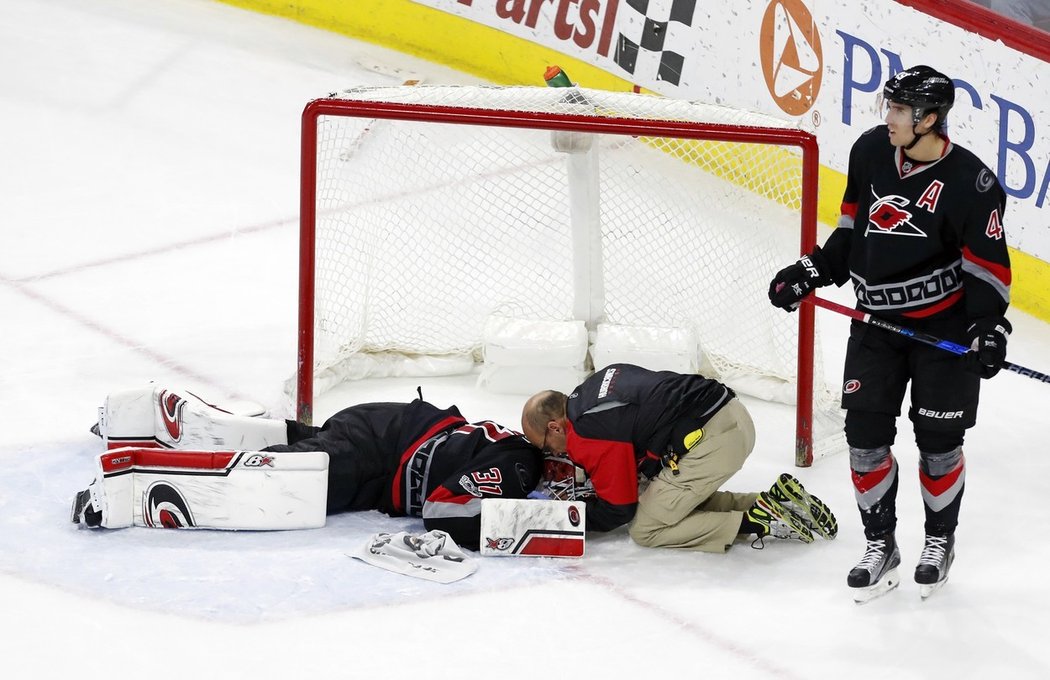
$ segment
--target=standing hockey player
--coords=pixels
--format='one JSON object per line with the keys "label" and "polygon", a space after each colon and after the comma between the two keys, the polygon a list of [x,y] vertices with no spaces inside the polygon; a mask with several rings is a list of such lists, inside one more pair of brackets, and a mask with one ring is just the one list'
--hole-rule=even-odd
{"label": "standing hockey player", "polygon": [[816,287],[853,281],[858,309],[942,338],[966,339],[972,350],[960,357],[854,320],[845,357],[842,405],[847,411],[845,425],[854,488],[867,539],[866,552],[846,580],[861,603],[895,588],[900,557],[895,537],[898,466],[891,450],[906,388],[911,383],[910,417],[919,453],[919,473],[925,510],[925,544],[913,575],[924,598],[946,582],[955,554],[955,533],[965,481],[964,433],[975,424],[981,378],[993,377],[1002,367],[1011,326],[1004,316],[1009,300],[1011,272],[1003,224],[1005,193],[994,175],[974,154],[950,141],[945,131],[945,118],[955,99],[952,80],[928,66],[915,66],[890,77],[883,90],[886,124],[870,129],[857,140],[851,151],[841,219],[826,243],[775,275],[768,290],[772,304],[791,312]]}
{"label": "standing hockey player", "polygon": [[[609,531],[630,522],[629,532],[633,540],[642,546],[679,548],[724,553],[738,537],[758,535],[752,546],[759,547],[766,536],[813,542],[813,531],[832,539],[838,528],[833,514],[821,500],[809,494],[797,479],[784,473],[769,490],[759,493],[733,493],[718,490],[741,467],[754,447],[755,433],[750,415],[728,387],[704,376],[652,371],[628,364],[615,364],[597,371],[568,396],[558,391],[543,391],[530,398],[523,409],[522,428],[527,438],[541,449],[567,456],[588,474],[595,496],[587,500],[587,530]],[[648,480],[646,489],[639,495],[639,476]]]}

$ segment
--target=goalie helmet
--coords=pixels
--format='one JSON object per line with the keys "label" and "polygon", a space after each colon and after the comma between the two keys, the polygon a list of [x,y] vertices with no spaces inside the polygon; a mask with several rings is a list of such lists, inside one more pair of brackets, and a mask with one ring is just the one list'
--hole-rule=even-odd
{"label": "goalie helmet", "polygon": [[549,498],[556,500],[584,500],[594,497],[593,485],[583,469],[576,465],[565,455],[549,453],[544,456],[542,478],[539,486]]}
{"label": "goalie helmet", "polygon": [[891,77],[886,83],[883,90],[883,98],[885,102],[892,102],[912,107],[913,124],[917,125],[925,115],[932,111],[936,111],[938,115],[934,128],[942,128],[946,117],[953,105],[955,96],[954,85],[951,79],[929,66],[919,65],[902,71]]}

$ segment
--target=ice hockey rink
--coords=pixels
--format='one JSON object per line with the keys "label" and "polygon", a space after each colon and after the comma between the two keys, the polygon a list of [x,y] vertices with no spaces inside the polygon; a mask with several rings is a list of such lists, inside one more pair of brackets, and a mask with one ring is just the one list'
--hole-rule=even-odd
{"label": "ice hockey rink", "polygon": [[[88,431],[107,392],[155,382],[190,387],[225,403],[256,402],[283,417],[283,384],[295,367],[299,120],[306,101],[357,84],[396,84],[416,73],[435,83],[477,82],[461,74],[318,30],[203,0],[9,0],[0,6],[0,150],[0,358],[0,676],[10,679],[89,677],[211,678],[608,677],[955,680],[992,677],[1031,680],[1050,678],[1045,619],[1050,607],[1050,544],[1045,540],[1050,455],[1045,442],[1050,386],[1006,372],[984,384],[979,424],[967,436],[968,481],[951,580],[924,602],[910,576],[923,542],[916,453],[906,418],[899,422],[901,587],[882,599],[858,607],[844,579],[865,548],[845,455],[825,458],[809,469],[794,469],[790,408],[748,400],[758,428],[758,447],[727,489],[764,489],[781,471],[793,471],[839,514],[840,537],[808,545],[770,540],[761,552],[741,543],[724,556],[639,548],[623,530],[590,538],[583,559],[479,558],[475,575],[446,586],[382,571],[345,556],[377,531],[422,530],[422,522],[372,512],[332,517],[324,530],[263,533],[79,530],[68,521],[71,498],[90,481],[101,442]],[[517,423],[523,398],[478,393],[468,376],[423,382],[428,401],[458,404],[467,418]],[[1050,373],[1050,327],[1013,309],[1010,360]],[[353,384],[328,410],[358,402],[413,399],[418,379]],[[828,371],[839,374],[846,323],[821,311]]]}

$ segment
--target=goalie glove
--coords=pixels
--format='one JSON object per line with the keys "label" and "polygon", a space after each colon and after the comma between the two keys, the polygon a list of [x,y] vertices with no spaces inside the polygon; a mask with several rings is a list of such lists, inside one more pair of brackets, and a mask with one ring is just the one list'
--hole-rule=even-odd
{"label": "goalie glove", "polygon": [[800,258],[797,262],[779,271],[770,283],[768,294],[771,304],[790,312],[798,308],[801,300],[812,291],[819,287],[827,285],[833,282],[828,263],[818,245],[813,252]]}
{"label": "goalie glove", "polygon": [[977,374],[982,378],[991,378],[999,372],[1005,363],[1008,337],[1012,329],[1011,324],[1003,317],[992,317],[979,320],[970,325],[968,332],[971,342],[971,349],[963,355],[964,367],[969,371]]}

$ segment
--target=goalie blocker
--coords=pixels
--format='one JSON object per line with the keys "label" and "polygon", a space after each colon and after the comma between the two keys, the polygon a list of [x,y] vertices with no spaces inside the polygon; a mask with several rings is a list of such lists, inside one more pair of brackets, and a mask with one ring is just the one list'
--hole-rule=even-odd
{"label": "goalie blocker", "polygon": [[117,529],[134,526],[174,528],[200,528],[234,530],[282,530],[319,528],[325,525],[329,457],[323,452],[190,451],[127,447],[107,451],[98,457],[95,481],[75,497],[72,512],[72,522],[86,526]]}
{"label": "goalie blocker", "polygon": [[480,553],[487,556],[522,556],[583,557],[585,544],[585,521],[586,507],[584,501],[550,501],[531,499],[502,499],[486,498],[481,501],[481,536]]}

